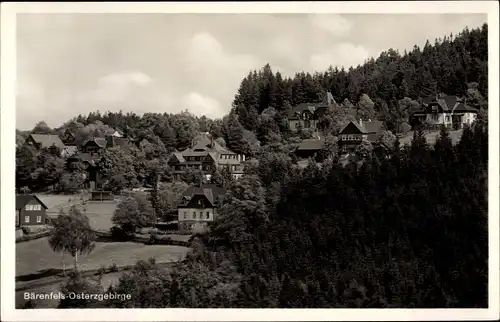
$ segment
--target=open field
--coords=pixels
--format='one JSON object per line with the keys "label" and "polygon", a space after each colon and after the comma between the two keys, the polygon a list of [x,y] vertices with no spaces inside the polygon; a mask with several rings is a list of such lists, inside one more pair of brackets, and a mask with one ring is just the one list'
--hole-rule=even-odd
{"label": "open field", "polygon": [[[426,134],[425,133],[425,137],[429,145],[434,145],[438,136],[439,136],[439,131],[433,131]],[[457,130],[455,131],[450,131],[450,137],[452,140],[453,145],[457,144],[459,142],[463,132],[463,130]],[[407,145],[411,145],[411,143],[413,136],[413,131],[409,132],[404,136],[399,139],[401,146]]]}
{"label": "open field", "polygon": [[44,204],[48,207],[47,211],[51,213],[53,212],[58,213],[61,207],[65,208],[70,206],[74,204],[81,204],[81,195],[76,194],[74,195],[62,195],[42,194],[37,195]]}
{"label": "open field", "polygon": [[[104,202],[88,202],[84,205],[78,207],[84,211],[85,209],[84,214],[89,218],[92,228],[97,231],[108,231],[112,226],[112,217],[118,203]],[[50,218],[56,218],[59,213],[57,212],[53,212],[48,214]]]}
{"label": "open field", "polygon": [[[98,269],[103,265],[107,267],[113,264],[120,265],[129,265],[134,264],[139,260],[146,260],[151,257],[155,257],[158,263],[165,262],[169,262],[182,260],[190,249],[186,247],[166,245],[147,245],[139,243],[127,242],[96,242],[96,247],[90,254],[78,256],[78,267],[83,270],[92,269]],[[16,277],[25,275],[36,274],[47,270],[54,269],[58,270],[62,268],[62,257],[60,253],[56,253],[52,251],[48,243],[48,237],[16,244]],[[65,259],[67,267],[72,267],[73,263],[73,258],[66,254]]]}

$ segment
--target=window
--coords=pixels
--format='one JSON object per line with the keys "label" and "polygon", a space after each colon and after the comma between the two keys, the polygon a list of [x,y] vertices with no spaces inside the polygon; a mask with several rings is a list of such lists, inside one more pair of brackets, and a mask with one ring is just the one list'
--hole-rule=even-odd
{"label": "window", "polygon": [[29,217],[30,216],[25,216],[25,223],[29,223],[30,222]]}
{"label": "window", "polygon": [[36,221],[37,223],[41,223],[42,219],[42,217],[41,216],[37,216]]}
{"label": "window", "polygon": [[446,122],[450,122],[450,117],[448,114],[446,117]]}
{"label": "window", "polygon": [[193,219],[196,219],[196,212],[193,212]]}
{"label": "window", "polygon": [[184,211],[184,219],[187,220],[188,216],[188,212],[186,211]]}
{"label": "window", "polygon": [[206,219],[210,219],[210,212],[207,211],[206,214]]}

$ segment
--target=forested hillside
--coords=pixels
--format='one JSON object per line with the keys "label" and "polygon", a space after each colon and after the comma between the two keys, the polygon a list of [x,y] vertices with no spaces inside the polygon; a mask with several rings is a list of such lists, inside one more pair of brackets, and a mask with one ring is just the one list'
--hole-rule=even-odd
{"label": "forested hillside", "polygon": [[[347,70],[332,69],[316,75],[302,72],[291,78],[284,77],[267,65],[243,79],[229,114],[221,120],[213,120],[188,114],[148,113],[140,116],[132,113],[92,113],[87,116],[79,116],[58,129],[50,129],[41,122],[33,131],[39,133],[61,133],[67,128],[72,129],[78,141],[119,129],[136,142],[145,139],[149,142],[146,149],[138,149],[136,145],[106,152],[108,174],[122,180],[117,183],[123,187],[132,185],[136,177],[153,177],[161,171],[164,180],[170,180],[166,159],[173,150],[186,148],[198,131],[210,132],[232,151],[253,157],[245,166],[245,173],[240,180],[224,182],[228,189],[210,232],[196,237],[193,242],[194,252],[173,271],[167,271],[152,263],[140,262],[132,272],[126,273],[110,291],[132,295],[132,302],[85,302],[85,307],[248,307],[373,308],[486,307],[488,296],[488,121],[486,115],[488,92],[487,47],[487,25],[479,29],[465,30],[457,36],[449,36],[402,54],[390,50],[358,67]],[[411,146],[401,147],[397,141],[387,152],[387,157],[368,156],[361,162],[340,166],[333,157],[320,164],[312,162],[305,169],[297,168],[293,151],[301,138],[288,129],[286,116],[292,106],[305,102],[317,102],[324,99],[326,90],[331,92],[338,104],[328,112],[325,120],[335,129],[344,117],[384,120],[394,132],[424,97],[441,93],[466,97],[469,104],[482,110],[473,126],[464,128],[460,142],[453,146],[447,130],[443,129],[435,146],[428,146],[421,131],[415,131]],[[53,185],[64,172],[64,166],[46,151],[41,156],[21,144],[17,151],[17,183],[27,185],[42,178]],[[80,280],[75,291],[80,292],[86,285]],[[18,133],[20,143],[24,133]]]}

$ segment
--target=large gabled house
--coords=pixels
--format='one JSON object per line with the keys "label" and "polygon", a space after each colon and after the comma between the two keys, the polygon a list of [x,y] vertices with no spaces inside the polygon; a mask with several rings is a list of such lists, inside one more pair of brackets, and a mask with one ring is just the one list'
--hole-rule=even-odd
{"label": "large gabled house", "polygon": [[188,169],[193,169],[200,170],[205,173],[206,178],[209,179],[209,172],[215,169],[221,170],[225,168],[229,169],[235,178],[239,178],[243,173],[243,163],[245,160],[245,155],[240,155],[229,150],[223,147],[218,143],[207,133],[203,133],[196,138],[190,148],[180,152],[174,152],[168,162],[169,166],[173,168],[173,174],[176,179],[180,179],[183,173]]}
{"label": "large gabled house", "polygon": [[178,210],[178,224],[180,229],[187,229],[185,230],[195,229],[198,227],[206,227],[208,223],[213,221],[217,215],[217,208],[218,200],[225,194],[225,190],[221,187],[211,184],[207,184],[199,186],[190,186],[183,194],[177,208]]}
{"label": "large gabled house", "polygon": [[93,190],[98,189],[102,187],[102,176],[100,172],[99,164],[101,160],[101,155],[97,153],[93,153],[80,152],[72,155],[67,158],[67,166],[69,169],[76,170],[78,164],[82,164],[83,169],[86,173],[85,183],[85,187]]}
{"label": "large gabled house", "polygon": [[62,141],[58,135],[48,134],[31,134],[26,138],[25,143],[32,146],[38,150],[46,148],[57,148],[59,152],[62,152],[65,147],[65,145]]}
{"label": "large gabled house", "polygon": [[26,226],[46,225],[47,217],[47,212],[48,207],[35,195],[16,195],[16,228]]}
{"label": "large gabled house", "polygon": [[474,122],[477,116],[478,110],[466,104],[465,100],[456,96],[446,95],[429,98],[422,102],[422,109],[412,114],[410,120],[412,126],[427,125],[428,127],[438,129],[442,126],[454,129],[459,129]]}
{"label": "large gabled house", "polygon": [[369,141],[372,145],[376,145],[378,140],[383,133],[386,129],[382,121],[366,121],[359,120],[359,122],[355,121],[350,121],[345,124],[339,133],[339,141],[340,152],[343,154],[348,153],[352,153],[356,148],[359,145],[364,141]]}

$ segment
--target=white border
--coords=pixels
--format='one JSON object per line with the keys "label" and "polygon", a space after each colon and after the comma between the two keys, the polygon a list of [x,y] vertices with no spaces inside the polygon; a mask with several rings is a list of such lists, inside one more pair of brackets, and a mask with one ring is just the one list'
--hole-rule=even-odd
{"label": "white border", "polygon": [[[2,232],[1,237],[3,251],[1,255],[1,316],[4,321],[20,320],[25,321],[98,321],[109,320],[132,321],[153,321],[165,317],[170,320],[185,321],[293,321],[380,320],[384,321],[403,320],[499,320],[499,224],[498,215],[499,179],[498,150],[499,134],[499,95],[499,58],[498,42],[499,34],[498,1],[391,2],[352,2],[276,2],[178,3],[73,3],[2,3],[1,8],[1,174],[1,211]],[[15,131],[16,13],[162,13],[311,13],[315,12],[334,13],[488,13],[489,32],[489,215],[489,309],[483,309],[344,309],[182,309],[70,310],[14,310],[14,269],[15,257],[14,228],[14,217],[9,215],[14,213],[14,182],[15,154],[14,135]]]}

